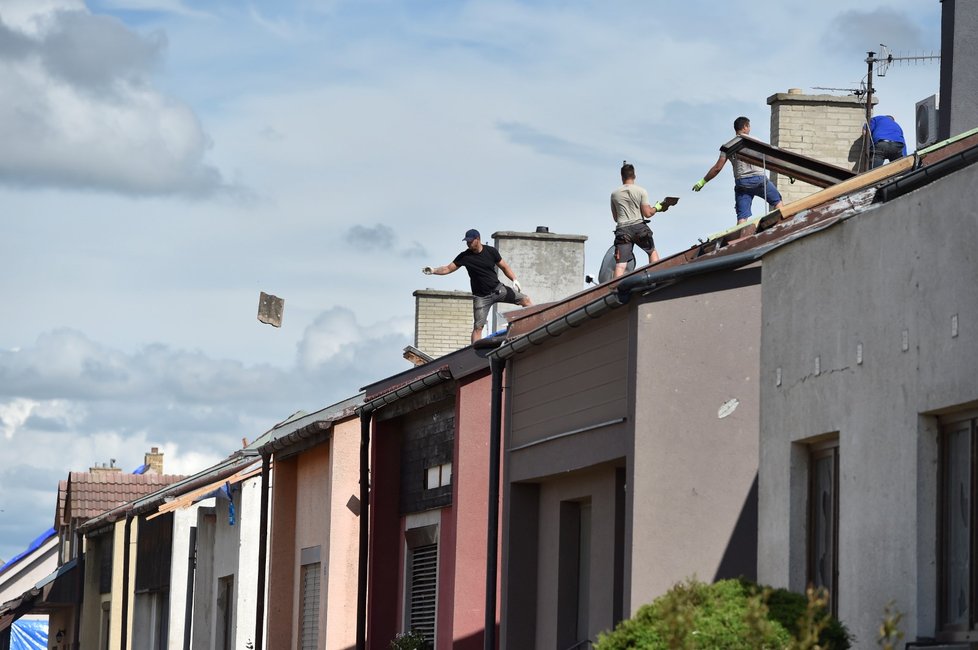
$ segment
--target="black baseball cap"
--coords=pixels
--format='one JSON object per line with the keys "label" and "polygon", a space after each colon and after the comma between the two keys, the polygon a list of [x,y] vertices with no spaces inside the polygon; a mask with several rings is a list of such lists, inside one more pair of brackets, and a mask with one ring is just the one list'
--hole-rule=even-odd
{"label": "black baseball cap", "polygon": [[481,239],[479,231],[475,229],[469,229],[465,234],[463,239],[468,242],[477,239]]}

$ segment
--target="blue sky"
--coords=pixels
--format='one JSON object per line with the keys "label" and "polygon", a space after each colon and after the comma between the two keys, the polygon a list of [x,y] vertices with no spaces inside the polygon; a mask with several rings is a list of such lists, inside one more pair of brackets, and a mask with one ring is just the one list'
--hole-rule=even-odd
{"label": "blue sky", "polygon": [[[398,2],[382,0],[242,2],[158,0],[0,0],[0,207],[0,255],[7,270],[0,278],[5,307],[0,336],[0,558],[9,558],[52,522],[57,478],[110,458],[134,468],[151,445],[163,448],[168,472],[196,472],[299,409],[310,411],[354,394],[360,386],[406,368],[400,349],[412,342],[415,288],[468,289],[464,275],[426,279],[419,267],[452,260],[465,230],[530,230],[539,225],[587,236],[587,271],[593,274],[612,237],[607,202],[623,158],[636,163],[640,182],[655,196],[674,194],[683,202],[653,223],[660,253],[672,254],[733,223],[728,171],[697,195],[688,189],[711,166],[737,115],[751,115],[754,136],[768,137],[769,95],[795,87],[855,87],[865,74],[864,53],[884,42],[897,54],[939,50],[939,0],[895,0],[873,4],[758,0],[747,11],[731,2]],[[939,65],[897,66],[876,83],[882,111],[892,114],[912,133],[914,102],[938,91]],[[260,290],[286,298],[284,326],[278,331],[254,319]]]}

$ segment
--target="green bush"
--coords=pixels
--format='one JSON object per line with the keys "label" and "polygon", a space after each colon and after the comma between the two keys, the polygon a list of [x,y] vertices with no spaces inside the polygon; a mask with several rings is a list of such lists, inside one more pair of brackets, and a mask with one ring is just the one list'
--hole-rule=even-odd
{"label": "green bush", "polygon": [[420,633],[413,630],[405,633],[398,633],[390,644],[390,650],[428,650],[432,645],[426,641],[424,636]]}
{"label": "green bush", "polygon": [[[596,650],[690,650],[721,648],[735,650],[781,649],[806,647],[796,641],[806,615],[820,626],[825,615],[816,602],[810,609],[807,597],[784,590],[763,589],[749,582],[738,580],[724,580],[711,585],[692,580],[674,586],[667,594],[640,608],[633,619],[622,621],[614,631],[599,636]],[[837,650],[850,648],[846,629],[834,619],[821,633],[819,639],[823,648]]]}

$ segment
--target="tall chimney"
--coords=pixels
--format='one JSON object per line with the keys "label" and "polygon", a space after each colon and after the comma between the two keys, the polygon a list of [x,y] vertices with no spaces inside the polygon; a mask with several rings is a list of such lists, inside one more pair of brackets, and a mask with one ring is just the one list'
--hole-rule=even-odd
{"label": "tall chimney", "polygon": [[[786,93],[778,93],[768,97],[767,102],[771,107],[770,141],[772,145],[855,171],[863,148],[862,128],[865,121],[865,99],[856,96],[814,95],[803,94],[801,90],[792,88]],[[782,195],[786,204],[814,193],[821,188],[799,181],[791,182],[787,176],[771,172],[771,178]]]}
{"label": "tall chimney", "polygon": [[146,453],[144,457],[144,464],[148,467],[145,473],[154,473],[159,475],[163,475],[163,453],[156,447],[152,447],[150,452]]}
{"label": "tall chimney", "polygon": [[428,356],[436,358],[460,349],[470,344],[473,321],[473,298],[471,293],[460,291],[445,291],[430,289],[422,289],[412,293],[416,299],[415,348]]}
{"label": "tall chimney", "polygon": [[[588,237],[581,235],[551,233],[546,226],[538,226],[535,232],[500,231],[493,234],[494,245],[515,273],[524,293],[536,304],[558,301],[584,289],[584,245]],[[520,307],[499,302],[493,321],[493,331],[501,329],[505,323],[501,314]],[[509,286],[511,282],[499,272],[500,280]]]}

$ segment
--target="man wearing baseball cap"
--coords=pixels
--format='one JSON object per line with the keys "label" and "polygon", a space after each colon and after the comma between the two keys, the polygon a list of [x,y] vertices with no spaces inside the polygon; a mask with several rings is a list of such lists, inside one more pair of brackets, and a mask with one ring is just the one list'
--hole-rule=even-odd
{"label": "man wearing baseball cap", "polygon": [[[466,232],[464,237],[467,247],[448,265],[433,268],[428,265],[421,270],[424,274],[446,275],[452,273],[461,267],[465,267],[470,277],[471,290],[473,295],[474,324],[471,341],[474,342],[482,338],[482,331],[487,322],[489,310],[493,304],[500,302],[525,306],[532,305],[530,298],[521,292],[521,287],[509,265],[504,261],[496,248],[482,243],[479,230],[471,229]],[[514,286],[509,287],[500,282],[497,272],[497,266]]]}

